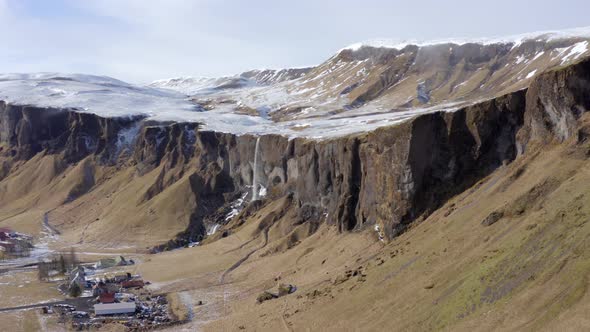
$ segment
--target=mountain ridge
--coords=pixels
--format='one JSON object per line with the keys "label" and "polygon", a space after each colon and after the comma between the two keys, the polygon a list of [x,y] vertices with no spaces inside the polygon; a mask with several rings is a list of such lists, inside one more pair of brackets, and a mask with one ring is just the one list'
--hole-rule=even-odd
{"label": "mountain ridge", "polygon": [[[364,48],[342,52],[315,68],[281,75],[276,72],[253,72],[240,79],[216,81],[214,88],[188,97],[181,92],[133,85],[106,77],[55,74],[7,75],[0,79],[0,98],[7,94],[33,103],[20,105],[15,98],[0,102],[0,225],[41,237],[47,225],[58,231],[50,247],[57,253],[74,248],[94,261],[100,253],[134,254],[130,273],[143,275],[153,293],[179,296],[192,316],[185,329],[226,330],[445,330],[540,330],[587,329],[590,266],[588,185],[590,178],[590,65],[587,40],[527,41],[514,48],[510,45],[416,46],[400,50]],[[296,285],[296,293],[257,302],[279,283]],[[0,282],[2,289],[24,291],[19,286]],[[337,101],[322,105],[321,99],[335,96]],[[54,287],[33,280],[37,288]],[[259,79],[256,87],[242,84]]]}
{"label": "mountain ridge", "polygon": [[[255,70],[232,76],[217,78],[184,78],[161,80],[149,86],[134,86],[113,79],[113,85],[105,86],[104,82],[68,75],[33,75],[21,77],[17,75],[0,77],[0,97],[8,102],[55,107],[72,107],[109,116],[143,115],[157,121],[197,121],[210,130],[239,134],[262,134],[279,133],[292,137],[305,137],[322,139],[369,131],[384,126],[405,121],[413,116],[441,110],[453,110],[526,88],[534,77],[544,71],[574,63],[588,55],[590,38],[569,36],[569,32],[558,38],[524,39],[519,44],[505,43],[484,45],[470,44],[444,44],[421,46],[410,45],[402,49],[362,47],[357,50],[343,50],[317,66],[309,68],[274,70]],[[60,76],[74,80],[57,80]]]}

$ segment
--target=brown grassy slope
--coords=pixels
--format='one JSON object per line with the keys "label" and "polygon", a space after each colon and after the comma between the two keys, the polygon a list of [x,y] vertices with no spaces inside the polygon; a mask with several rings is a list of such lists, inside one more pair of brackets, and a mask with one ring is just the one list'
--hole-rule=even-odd
{"label": "brown grassy slope", "polygon": [[[236,330],[241,326],[248,330],[434,330],[577,330],[589,328],[588,274],[590,270],[590,203],[590,160],[587,146],[577,147],[560,146],[549,148],[501,168],[466,192],[454,198],[428,218],[385,246],[375,241],[374,231],[340,235],[332,227],[324,226],[316,233],[291,249],[263,250],[260,235],[251,242],[262,216],[271,212],[262,210],[231,236],[205,246],[155,256],[139,268],[162,289],[188,291],[195,301],[208,298],[209,303],[203,307],[195,306],[195,319],[192,326],[204,326],[206,330]],[[278,275],[282,282],[295,284],[299,288],[295,294],[258,305],[255,299],[262,290],[276,288]],[[493,211],[503,212],[504,217],[490,226],[482,226],[481,221]],[[248,259],[225,276],[224,284],[220,285],[220,276],[235,263],[254,250]],[[363,272],[348,279],[344,278],[345,270],[358,270]]]}
{"label": "brown grassy slope", "polygon": [[190,189],[190,184],[187,175],[147,202],[140,202],[141,197],[154,182],[158,176],[159,168],[143,176],[138,176],[133,168],[127,168],[108,174],[104,182],[100,183],[90,192],[72,202],[59,207],[50,213],[50,218],[58,228],[64,232],[62,240],[68,243],[102,247],[130,246],[140,249],[149,247],[167,241],[179,232],[186,228],[195,199]]}
{"label": "brown grassy slope", "polygon": [[19,231],[38,235],[42,229],[43,215],[49,211],[49,223],[61,231],[60,243],[65,247],[79,245],[91,248],[102,248],[128,246],[141,249],[165,242],[186,228],[195,201],[187,175],[150,200],[142,202],[141,197],[156,181],[161,167],[141,176],[136,173],[134,167],[110,167],[96,164],[95,158],[89,157],[75,164],[67,165],[62,160],[62,156],[39,153],[26,162],[19,162],[7,177],[0,181],[0,226],[7,226]]}

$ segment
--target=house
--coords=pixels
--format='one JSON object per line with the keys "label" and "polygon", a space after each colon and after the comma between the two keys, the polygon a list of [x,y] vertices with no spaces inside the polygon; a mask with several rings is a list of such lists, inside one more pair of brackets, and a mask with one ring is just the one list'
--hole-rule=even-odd
{"label": "house", "polygon": [[112,279],[112,282],[117,283],[119,283],[130,280],[131,279],[131,275],[128,273],[126,274],[115,275]]}
{"label": "house", "polygon": [[135,279],[133,280],[125,281],[121,283],[121,287],[124,288],[142,288],[144,287],[144,283],[143,280],[139,279]]}
{"label": "house", "polygon": [[0,241],[0,246],[4,252],[11,253],[15,252],[16,248],[15,243],[11,241]]}
{"label": "house", "polygon": [[123,314],[130,314],[135,313],[136,309],[136,303],[132,302],[124,302],[120,303],[94,304],[94,310],[96,315],[102,315]]}
{"label": "house", "polygon": [[24,257],[29,255],[30,251],[33,247],[31,243],[31,237],[20,233],[14,232],[7,228],[0,228],[0,248],[4,254],[13,257]]}
{"label": "house", "polygon": [[13,251],[14,245],[11,240],[11,235],[9,235],[13,232],[9,229],[7,228],[0,228],[0,247],[4,249],[4,251],[9,252]]}
{"label": "house", "polygon": [[113,292],[104,292],[98,295],[99,298],[98,301],[105,304],[108,303],[114,303],[115,301],[115,293]]}
{"label": "house", "polygon": [[93,286],[93,296],[99,296],[100,294],[107,293],[115,293],[119,289],[118,285],[111,283],[106,283],[102,281],[100,281],[100,282]]}
{"label": "house", "polygon": [[10,241],[8,241],[0,240],[0,247],[1,247],[8,251],[9,249],[9,247],[13,247],[15,245]]}

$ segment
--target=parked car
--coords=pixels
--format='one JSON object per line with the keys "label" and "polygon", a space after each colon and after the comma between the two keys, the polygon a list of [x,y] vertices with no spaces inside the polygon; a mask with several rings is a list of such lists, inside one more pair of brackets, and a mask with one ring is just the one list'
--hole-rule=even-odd
{"label": "parked car", "polygon": [[88,312],[80,311],[74,311],[72,314],[73,317],[76,318],[89,318],[90,316]]}

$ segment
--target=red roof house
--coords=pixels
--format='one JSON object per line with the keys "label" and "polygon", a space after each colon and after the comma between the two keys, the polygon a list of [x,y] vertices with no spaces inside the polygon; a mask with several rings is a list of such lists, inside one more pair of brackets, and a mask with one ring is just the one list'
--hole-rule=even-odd
{"label": "red roof house", "polygon": [[114,303],[115,301],[115,293],[113,292],[106,292],[99,294],[99,302],[102,303]]}

